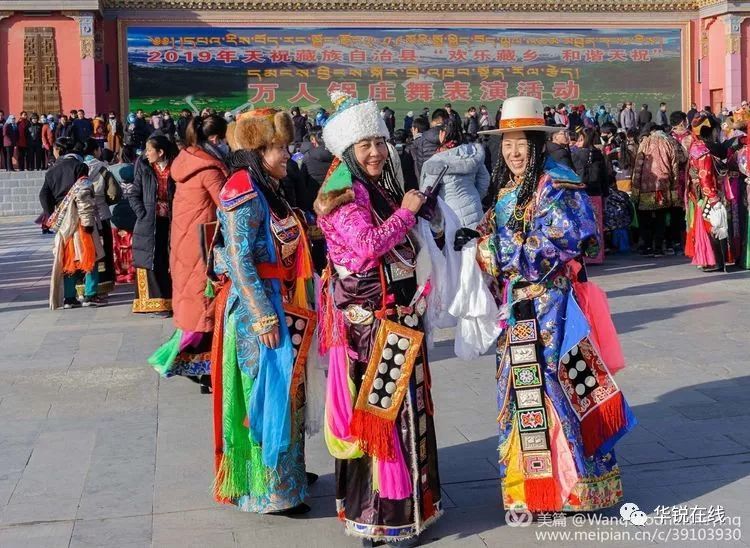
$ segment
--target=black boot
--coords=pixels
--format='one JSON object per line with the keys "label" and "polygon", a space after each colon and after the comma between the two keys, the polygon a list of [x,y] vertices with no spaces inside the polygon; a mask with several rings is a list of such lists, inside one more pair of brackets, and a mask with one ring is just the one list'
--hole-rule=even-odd
{"label": "black boot", "polygon": [[311,510],[310,506],[304,503],[300,503],[294,507],[282,510],[271,512],[268,513],[272,515],[286,516],[290,517],[294,516],[298,516],[306,513]]}
{"label": "black boot", "polygon": [[212,394],[212,389],[211,376],[209,375],[201,375],[199,379],[200,387],[200,394]]}

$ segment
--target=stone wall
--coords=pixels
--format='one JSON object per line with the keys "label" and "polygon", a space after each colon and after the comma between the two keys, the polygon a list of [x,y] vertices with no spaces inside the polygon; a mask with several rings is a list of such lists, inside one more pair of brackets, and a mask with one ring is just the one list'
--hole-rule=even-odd
{"label": "stone wall", "polygon": [[0,217],[38,214],[42,212],[38,197],[45,175],[45,171],[18,171],[12,172],[0,171]]}

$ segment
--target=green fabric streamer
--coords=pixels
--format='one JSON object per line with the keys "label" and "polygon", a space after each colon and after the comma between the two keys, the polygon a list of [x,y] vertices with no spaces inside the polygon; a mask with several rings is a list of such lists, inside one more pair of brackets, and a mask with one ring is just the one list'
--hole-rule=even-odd
{"label": "green fabric streamer", "polygon": [[325,181],[323,191],[328,192],[339,191],[348,189],[352,187],[352,175],[345,163],[342,162]]}
{"label": "green fabric streamer", "polygon": [[180,350],[180,345],[183,333],[181,329],[177,329],[169,340],[157,349],[148,359],[148,363],[153,366],[156,371],[162,376],[166,376],[173,364]]}
{"label": "green fabric streamer", "polygon": [[227,319],[224,336],[223,372],[223,416],[224,452],[218,476],[217,493],[223,498],[236,499],[246,495],[263,496],[269,492],[270,485],[268,469],[262,464],[261,446],[253,442],[249,429],[245,424],[247,417],[247,402],[254,380],[241,371],[237,359],[237,337],[234,315],[230,314]]}
{"label": "green fabric streamer", "polygon": [[204,291],[204,296],[208,298],[214,298],[215,296],[214,287],[213,282],[209,279],[207,279],[206,287]]}
{"label": "green fabric streamer", "polygon": [[632,217],[631,228],[639,228],[638,210],[635,206],[635,204],[631,202],[631,207],[633,215]]}

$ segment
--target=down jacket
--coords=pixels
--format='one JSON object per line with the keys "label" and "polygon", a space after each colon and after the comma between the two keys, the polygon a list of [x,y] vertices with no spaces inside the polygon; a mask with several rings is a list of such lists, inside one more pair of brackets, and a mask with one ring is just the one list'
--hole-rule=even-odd
{"label": "down jacket", "polygon": [[[130,205],[136,216],[136,222],[133,232],[132,248],[133,252],[133,263],[135,267],[149,270],[153,270],[154,264],[156,225],[157,177],[153,168],[143,155],[136,161],[134,179],[128,198]],[[174,185],[170,170],[169,192],[170,204],[174,195]]]}
{"label": "down jacket", "polygon": [[422,167],[420,182],[420,190],[425,191],[427,187],[433,185],[442,169],[447,164],[449,169],[444,176],[440,196],[456,214],[464,227],[474,228],[483,217],[482,201],[488,190],[490,182],[490,176],[485,165],[485,154],[484,147],[479,144],[469,143],[436,154],[427,160]]}
{"label": "down jacket", "polygon": [[188,147],[180,152],[172,164],[171,173],[176,187],[172,210],[172,222],[170,240],[170,269],[173,286],[172,304],[175,326],[183,331],[208,332],[213,331],[213,300],[204,296],[206,285],[206,269],[201,246],[200,225],[217,221],[216,210],[219,200],[219,194],[228,176],[228,170],[224,163],[200,147]]}

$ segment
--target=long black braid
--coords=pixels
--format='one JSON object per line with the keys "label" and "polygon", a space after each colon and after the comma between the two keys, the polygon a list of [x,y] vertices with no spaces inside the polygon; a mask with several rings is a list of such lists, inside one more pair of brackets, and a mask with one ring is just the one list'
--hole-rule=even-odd
{"label": "long black braid", "polygon": [[368,191],[373,208],[380,218],[384,220],[393,214],[403,199],[404,193],[399,184],[395,173],[395,169],[389,153],[381,176],[377,182],[372,182],[355,158],[354,145],[350,145],[342,155],[342,159],[354,177],[362,182]]}
{"label": "long black braid", "polygon": [[252,177],[253,183],[256,184],[268,202],[271,209],[278,217],[283,218],[287,216],[290,212],[283,197],[283,189],[279,183],[274,183],[264,169],[262,158],[259,152],[254,150],[241,149],[232,153],[229,159],[229,166],[233,173],[239,170],[249,169]]}
{"label": "long black braid", "polygon": [[[544,170],[546,134],[542,132],[529,131],[525,132],[528,141],[528,160],[523,182],[519,190],[516,204],[518,209],[524,209],[532,198],[537,186],[540,177]],[[489,207],[494,208],[498,197],[499,191],[511,184],[513,180],[512,173],[502,155],[502,138],[500,145],[499,159],[492,173],[488,196],[491,200]],[[518,220],[515,215],[511,215],[506,225],[510,229],[516,231],[523,229],[524,219]]]}

